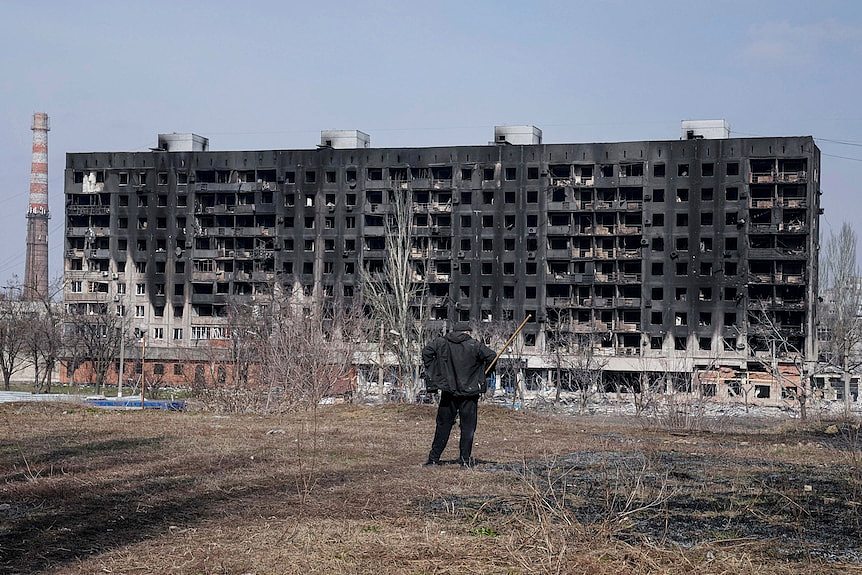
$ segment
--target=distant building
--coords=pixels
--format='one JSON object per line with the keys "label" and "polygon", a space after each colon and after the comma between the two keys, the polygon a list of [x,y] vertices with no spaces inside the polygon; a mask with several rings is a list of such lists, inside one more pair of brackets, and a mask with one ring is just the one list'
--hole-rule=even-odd
{"label": "distant building", "polygon": [[[727,138],[726,124],[688,122],[681,140],[572,144],[541,144],[542,132],[535,127],[499,126],[490,145],[413,148],[371,148],[369,135],[356,131],[325,131],[318,148],[302,150],[212,151],[200,136],[159,136],[159,147],[149,152],[69,153],[66,168],[66,306],[80,313],[115,313],[121,305],[149,335],[149,347],[166,374],[182,373],[178,351],[222,336],[228,300],[260,298],[272,281],[301,286],[306,293],[352,301],[359,291],[359,266],[380,270],[385,256],[384,219],[390,208],[389,194],[396,188],[413,194],[416,259],[429,262],[418,277],[430,284],[432,325],[442,329],[455,321],[519,320],[529,313],[533,318],[522,335],[527,386],[547,385],[554,375],[549,352],[564,336],[578,338],[602,355],[606,388],[630,392],[652,380],[667,388],[725,398],[740,397],[745,386],[752,387],[746,399],[773,403],[787,394],[762,374],[764,363],[786,362],[789,370],[815,358],[820,153],[812,137]],[[770,330],[780,329],[795,352],[774,349]]]}

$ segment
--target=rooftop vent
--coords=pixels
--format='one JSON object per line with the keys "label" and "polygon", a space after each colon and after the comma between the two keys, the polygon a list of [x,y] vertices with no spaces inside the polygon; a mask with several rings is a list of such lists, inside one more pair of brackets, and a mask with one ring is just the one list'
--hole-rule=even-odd
{"label": "rooftop vent", "polygon": [[167,134],[158,134],[158,147],[155,149],[171,152],[193,152],[208,151],[209,147],[209,139],[193,133],[174,133]]}
{"label": "rooftop vent", "polygon": [[700,139],[726,139],[730,137],[730,128],[728,122],[722,118],[715,120],[685,120],[681,122],[682,140]]}
{"label": "rooftop vent", "polygon": [[320,146],[339,149],[370,148],[370,135],[358,130],[323,130],[321,134]]}
{"label": "rooftop vent", "polygon": [[508,126],[495,126],[494,131],[494,144],[504,144],[521,145],[542,144],[542,130],[532,125],[510,125]]}

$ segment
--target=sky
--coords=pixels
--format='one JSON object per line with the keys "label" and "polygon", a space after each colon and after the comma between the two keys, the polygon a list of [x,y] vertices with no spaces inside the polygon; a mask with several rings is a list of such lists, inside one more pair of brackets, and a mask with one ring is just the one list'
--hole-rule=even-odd
{"label": "sky", "polygon": [[680,119],[726,118],[734,135],[814,135],[822,152],[823,228],[836,230],[845,220],[858,229],[862,222],[859,200],[862,160],[862,2],[732,1],[579,2],[469,1],[274,2],[254,1],[41,2],[0,0],[0,135],[0,285],[23,275],[33,111],[49,113],[50,276],[62,274],[63,218],[63,172],[66,152],[144,150],[155,145],[158,132],[194,132],[210,138],[211,150],[313,148],[322,129],[359,129],[371,134],[373,147],[485,144],[492,138],[494,124],[533,124],[542,128],[545,143],[680,138]]}

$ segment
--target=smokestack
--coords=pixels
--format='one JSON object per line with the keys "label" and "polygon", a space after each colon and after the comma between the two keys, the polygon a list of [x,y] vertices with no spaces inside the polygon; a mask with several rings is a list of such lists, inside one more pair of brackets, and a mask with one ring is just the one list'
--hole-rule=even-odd
{"label": "smokestack", "polygon": [[34,113],[31,128],[33,132],[31,171],[29,196],[26,255],[23,297],[27,300],[38,300],[48,297],[48,221],[49,217],[48,198],[47,134],[50,129],[48,115],[43,112]]}

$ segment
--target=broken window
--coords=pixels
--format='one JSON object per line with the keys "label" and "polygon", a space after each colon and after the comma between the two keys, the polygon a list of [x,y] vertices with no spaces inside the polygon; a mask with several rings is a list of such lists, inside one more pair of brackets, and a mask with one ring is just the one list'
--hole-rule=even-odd
{"label": "broken window", "polygon": [[664,225],[664,214],[660,213],[654,213],[652,219],[652,225],[656,227],[663,227]]}
{"label": "broken window", "polygon": [[689,174],[689,164],[685,163],[680,163],[682,164],[678,164],[678,176],[683,177],[687,177]]}
{"label": "broken window", "polygon": [[431,174],[433,179],[438,180],[452,180],[452,170],[451,166],[436,166],[431,168]]}
{"label": "broken window", "polygon": [[625,177],[643,177],[643,163],[633,163],[629,164],[620,164],[620,176]]}
{"label": "broken window", "polygon": [[714,176],[714,163],[710,162],[703,162],[701,165],[702,172],[702,176],[706,177],[710,177]]}
{"label": "broken window", "polygon": [[517,176],[517,168],[513,167],[507,167],[505,170],[505,179],[508,181],[512,181],[516,180]]}
{"label": "broken window", "polygon": [[483,181],[490,181],[494,180],[494,172],[495,172],[494,168],[484,168],[483,171]]}
{"label": "broken window", "polygon": [[726,175],[731,176],[735,176],[739,175],[739,162],[728,162],[726,165]]}
{"label": "broken window", "polygon": [[610,164],[605,164],[607,165],[601,165],[600,168],[600,172],[602,177],[613,177],[613,170],[614,166]]}
{"label": "broken window", "polygon": [[527,179],[530,180],[537,180],[539,177],[539,168],[537,167],[528,167],[527,170]]}
{"label": "broken window", "polygon": [[701,226],[713,226],[713,212],[701,212]]}
{"label": "broken window", "polygon": [[655,164],[653,168],[653,176],[657,178],[665,178],[665,164]]}
{"label": "broken window", "polygon": [[679,227],[684,227],[688,226],[688,213],[676,213],[676,225]]}
{"label": "broken window", "polygon": [[689,201],[689,190],[684,188],[676,190],[676,202],[685,202]]}
{"label": "broken window", "polygon": [[472,179],[473,169],[472,167],[462,167],[461,170],[461,179],[464,180],[470,180]]}

